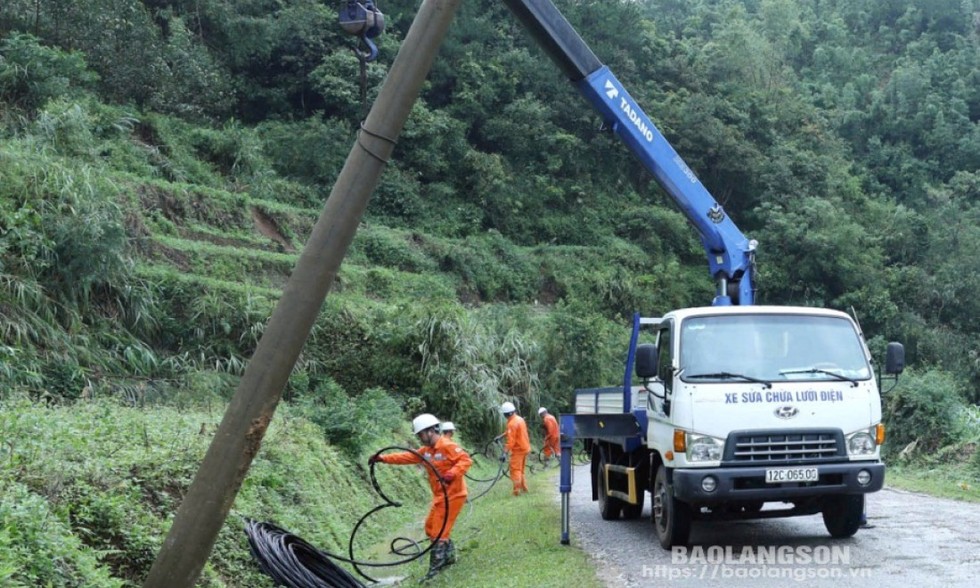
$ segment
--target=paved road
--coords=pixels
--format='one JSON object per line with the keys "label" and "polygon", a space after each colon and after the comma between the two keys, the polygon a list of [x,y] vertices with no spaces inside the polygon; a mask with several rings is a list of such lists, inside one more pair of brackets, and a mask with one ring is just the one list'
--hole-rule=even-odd
{"label": "paved road", "polygon": [[599,575],[609,588],[747,586],[754,588],[777,588],[792,586],[839,588],[848,586],[974,588],[980,584],[980,504],[965,503],[887,488],[868,497],[869,524],[848,540],[832,540],[827,533],[820,515],[781,519],[693,524],[689,549],[676,554],[661,548],[654,535],[650,517],[649,494],[644,515],[637,521],[601,521],[596,503],[592,502],[587,466],[577,466],[570,503],[572,542],[593,555]]}

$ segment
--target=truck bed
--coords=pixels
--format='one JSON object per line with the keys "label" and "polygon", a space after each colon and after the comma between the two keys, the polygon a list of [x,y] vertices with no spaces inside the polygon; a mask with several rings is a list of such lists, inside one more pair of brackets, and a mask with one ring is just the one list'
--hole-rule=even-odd
{"label": "truck bed", "polygon": [[623,386],[610,387],[575,389],[574,414],[620,414],[637,410],[646,410],[647,392],[645,388],[638,386],[632,387],[631,402],[630,410],[624,410],[623,391]]}

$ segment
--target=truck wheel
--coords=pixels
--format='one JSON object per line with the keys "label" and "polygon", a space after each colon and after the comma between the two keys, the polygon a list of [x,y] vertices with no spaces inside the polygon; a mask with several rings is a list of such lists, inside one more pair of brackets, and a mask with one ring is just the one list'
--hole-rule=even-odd
{"label": "truck wheel", "polygon": [[864,507],[864,495],[843,495],[829,497],[822,510],[822,514],[825,526],[831,536],[835,538],[845,538],[853,536],[861,525],[862,515]]}
{"label": "truck wheel", "polygon": [[622,511],[622,515],[625,520],[634,520],[641,517],[644,505],[645,491],[641,490],[640,491],[637,504],[631,504],[627,502],[623,502]]}
{"label": "truck wheel", "polygon": [[667,482],[667,472],[664,466],[660,465],[657,471],[652,492],[652,515],[655,531],[662,547],[669,550],[676,545],[687,545],[689,536],[692,516],[689,506],[673,497],[672,488]]}
{"label": "truck wheel", "polygon": [[608,496],[605,477],[605,462],[600,460],[597,475],[596,486],[598,489],[598,498],[600,515],[603,520],[618,520],[623,509],[624,503],[616,497]]}

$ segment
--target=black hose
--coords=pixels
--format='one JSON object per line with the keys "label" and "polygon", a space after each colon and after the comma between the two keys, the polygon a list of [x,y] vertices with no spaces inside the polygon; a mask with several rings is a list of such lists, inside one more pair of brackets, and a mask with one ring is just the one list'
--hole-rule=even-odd
{"label": "black hose", "polygon": [[[397,538],[391,542],[392,552],[405,558],[394,562],[380,563],[356,560],[353,553],[354,540],[358,530],[368,517],[385,508],[402,506],[400,502],[391,500],[382,490],[375,475],[375,462],[370,467],[370,476],[373,487],[385,502],[371,509],[361,517],[352,531],[348,547],[348,558],[319,550],[300,538],[271,523],[260,523],[247,518],[245,529],[252,555],[262,570],[280,585],[290,588],[358,588],[364,586],[347,571],[335,564],[332,560],[342,561],[353,565],[358,574],[373,583],[375,579],[364,573],[359,567],[385,567],[401,565],[418,559],[433,548],[434,542],[424,549],[415,541],[405,538]],[[446,515],[443,519],[443,525],[437,536],[441,536],[448,520],[449,506],[448,489],[435,467],[420,453],[410,448],[390,446],[377,451],[376,455],[392,449],[413,453],[420,458],[422,464],[429,468],[440,481]],[[405,547],[395,547],[399,541],[415,546],[415,553],[410,555]]]}
{"label": "black hose", "polygon": [[317,549],[302,539],[273,524],[246,519],[245,529],[252,555],[264,573],[272,578],[277,584],[291,588],[362,588],[365,586],[348,572],[333,562],[330,555]]}
{"label": "black hose", "polygon": [[[507,462],[499,458],[495,453],[503,455],[502,436],[498,436],[485,444],[482,451],[478,453],[474,452],[467,452],[475,458],[477,455],[481,455],[489,459],[497,462],[497,470],[493,477],[489,478],[478,478],[468,473],[464,476],[469,480],[476,483],[487,483],[487,486],[480,492],[467,498],[467,503],[471,503],[476,500],[486,495],[496,484],[499,480],[507,475]],[[496,452],[492,449],[496,445]]]}
{"label": "black hose", "polygon": [[[477,456],[481,456],[498,463],[498,471],[490,478],[478,478],[468,472],[464,475],[468,480],[479,483],[488,482],[495,482],[499,479],[501,470],[504,469],[505,462],[500,460],[498,456],[503,454],[502,439],[498,437],[486,443],[481,452],[466,451],[476,462]],[[497,446],[494,452],[495,445]]]}

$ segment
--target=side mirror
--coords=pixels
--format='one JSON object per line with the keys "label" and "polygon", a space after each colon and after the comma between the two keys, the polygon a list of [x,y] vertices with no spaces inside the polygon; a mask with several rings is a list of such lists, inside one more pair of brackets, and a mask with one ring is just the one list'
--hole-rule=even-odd
{"label": "side mirror", "polygon": [[898,375],[902,373],[904,369],[905,363],[904,347],[901,343],[895,342],[891,342],[887,344],[885,367],[885,373],[889,375]]}
{"label": "side mirror", "polygon": [[653,378],[657,376],[658,362],[658,354],[657,347],[652,344],[641,344],[637,346],[635,360],[635,369],[636,375],[642,378],[647,379]]}

